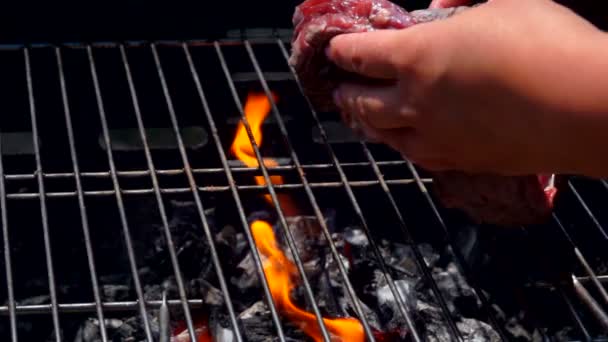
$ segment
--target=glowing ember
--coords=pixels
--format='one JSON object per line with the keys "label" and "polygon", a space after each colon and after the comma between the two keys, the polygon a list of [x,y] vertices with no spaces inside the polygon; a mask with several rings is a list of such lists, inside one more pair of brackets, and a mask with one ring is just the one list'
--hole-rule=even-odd
{"label": "glowing ember", "polygon": [[[194,325],[195,334],[197,338],[196,342],[211,342],[212,338],[209,331],[206,317],[200,316],[194,318],[193,326]],[[190,336],[184,321],[179,327],[175,328],[174,331],[173,337],[171,337],[171,342],[190,342]]]}
{"label": "glowing ember", "polygon": [[[254,222],[250,225],[257,246],[261,253],[267,258],[264,264],[264,271],[267,278],[272,296],[279,310],[287,317],[296,324],[307,334],[316,341],[322,341],[323,339],[318,325],[314,315],[299,308],[290,300],[290,291],[293,289],[294,285],[291,279],[296,273],[296,268],[282,252],[279,248],[272,227],[267,222],[259,220]],[[351,341],[355,342],[364,340],[364,333],[361,323],[357,320],[352,318],[334,319],[323,318],[323,320],[329,332],[332,336],[332,340],[341,341]]]}
{"label": "glowing ember", "polygon": [[[316,341],[323,341],[322,335],[314,315],[297,307],[290,299],[290,292],[295,286],[291,279],[297,274],[296,267],[279,248],[272,227],[268,222],[257,220],[250,225],[257,246],[262,255],[266,257],[264,264],[264,272],[268,282],[272,296],[278,308],[286,317],[299,326],[299,328]],[[244,111],[252,131],[256,144],[261,147],[262,139],[261,126],[271,109],[270,99],[263,94],[249,93]],[[322,318],[334,341],[350,341],[354,342],[363,341],[364,337],[363,327],[359,321],[352,318],[334,319]],[[260,167],[254,152],[244,125],[240,122],[231,150],[233,154],[249,167]],[[287,195],[279,195],[280,204],[286,214],[296,214],[296,207]],[[277,166],[277,161],[267,158],[262,161],[268,167]],[[283,178],[279,176],[272,176],[270,181],[274,184],[283,184]],[[265,185],[265,179],[261,176],[255,176],[256,184]],[[265,195],[266,200],[273,205],[270,195]],[[274,100],[277,101],[277,95],[273,94]]]}
{"label": "glowing ember", "polygon": [[[244,112],[252,132],[255,142],[259,148],[262,143],[262,132],[261,128],[262,124],[271,110],[271,105],[270,101],[266,95],[262,93],[249,93],[244,109]],[[260,167],[252,146],[244,124],[240,122],[237,128],[236,134],[231,148],[231,152],[248,167]],[[283,210],[286,215],[296,215],[296,207],[288,196],[281,194],[277,194]],[[282,176],[274,175],[269,177],[273,185],[284,184]],[[274,159],[266,158],[262,160],[266,167],[276,167],[278,164]],[[267,185],[263,176],[256,176],[255,180],[258,185]],[[272,200],[270,194],[263,195],[267,201],[272,204]],[[275,94],[272,94],[275,102],[279,99]]]}

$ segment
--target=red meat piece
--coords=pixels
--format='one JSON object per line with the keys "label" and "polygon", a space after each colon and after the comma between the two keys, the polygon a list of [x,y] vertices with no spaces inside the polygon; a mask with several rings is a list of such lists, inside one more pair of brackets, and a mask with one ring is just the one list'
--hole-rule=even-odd
{"label": "red meat piece", "polygon": [[[357,80],[358,76],[346,72],[338,68],[326,58],[325,49],[330,39],[339,34],[361,32],[386,29],[405,29],[415,24],[446,18],[467,8],[429,9],[408,12],[387,0],[306,0],[296,8],[293,19],[295,29],[292,41],[292,52],[289,62],[294,68],[308,98],[316,110],[327,112],[338,111],[333,101],[332,92],[339,83],[348,80]],[[532,175],[513,177],[507,177],[495,175],[474,175],[456,171],[452,172],[433,172],[436,194],[444,207],[462,209],[474,222],[506,226],[512,226],[544,223],[552,213],[554,198],[557,191],[554,175]]]}

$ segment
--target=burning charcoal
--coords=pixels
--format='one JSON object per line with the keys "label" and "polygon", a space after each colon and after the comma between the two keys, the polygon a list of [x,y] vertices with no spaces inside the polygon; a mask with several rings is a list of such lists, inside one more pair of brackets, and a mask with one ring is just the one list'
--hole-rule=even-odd
{"label": "burning charcoal", "polygon": [[[141,341],[145,340],[145,334],[141,320],[137,317],[133,317],[124,320],[113,318],[105,320],[106,331],[110,340],[115,341]],[[99,330],[99,320],[94,318],[90,318],[82,324],[75,337],[74,342],[97,342],[101,341],[101,336]],[[159,330],[158,323],[156,319],[150,316],[149,319],[151,330],[155,339],[157,339]]]}
{"label": "burning charcoal", "polygon": [[[242,312],[239,317],[242,323],[245,340],[252,342],[264,342],[277,341],[281,340],[276,335],[276,328],[273,323],[270,312],[262,301],[258,301],[250,307]],[[290,323],[283,323],[283,329],[286,335],[286,341],[303,341],[307,339],[306,335]]]}
{"label": "burning charcoal", "polygon": [[[81,327],[78,331],[75,338],[74,342],[88,342],[99,341],[101,340],[100,336],[99,327],[99,321],[95,319],[88,319]],[[118,320],[121,324],[122,324],[122,320]],[[109,321],[111,320],[106,320]]]}
{"label": "burning charcoal", "polygon": [[[387,330],[390,331],[399,331],[403,334],[406,332],[401,329],[404,323],[404,319],[399,308],[399,304],[390,288],[387,284],[377,290],[377,296],[378,306]],[[416,292],[412,281],[402,280],[395,281],[395,285],[403,303],[405,304],[405,309],[412,313],[416,308],[416,301],[417,303]]]}
{"label": "burning charcoal", "polygon": [[366,247],[370,244],[369,243],[368,239],[364,231],[360,229],[355,229],[350,227],[345,229],[343,234],[344,238],[350,245],[355,246],[362,247]]}
{"label": "burning charcoal", "polygon": [[445,270],[438,271],[438,269],[434,269],[433,276],[447,303],[448,307],[452,313],[468,314],[466,313],[476,312],[481,304],[478,303],[478,299],[473,290],[468,284],[466,280],[454,262],[447,265]]}
{"label": "burning charcoal", "polygon": [[127,300],[129,296],[130,292],[130,287],[126,285],[102,285],[102,295],[104,300],[109,301],[120,301]]}
{"label": "burning charcoal", "polygon": [[223,305],[223,299],[222,292],[209,283],[203,279],[193,279],[189,284],[187,294],[189,298],[200,298],[202,297],[205,304],[219,306]]}
{"label": "burning charcoal", "polygon": [[[317,257],[319,249],[326,245],[325,239],[320,226],[314,216],[298,216],[287,218],[289,230],[292,234],[296,244],[296,248],[301,260],[305,263],[312,260]],[[284,251],[292,261],[294,260],[291,249],[289,248],[281,227],[276,226],[275,233]]]}
{"label": "burning charcoal", "polygon": [[[418,301],[417,308],[425,332],[424,335],[426,340],[430,342],[443,342],[452,340],[451,333],[447,324],[444,319],[440,308],[422,301]],[[485,323],[477,320],[466,318],[456,322],[457,328],[463,337],[464,341],[471,342],[489,342],[500,341],[500,337],[496,331],[494,331],[492,327]]]}
{"label": "burning charcoal", "polygon": [[463,318],[461,321],[456,323],[458,329],[461,333],[463,337],[464,341],[478,342],[497,341],[501,341],[500,337],[496,331],[494,331],[492,327],[486,323],[476,320],[468,318]]}
{"label": "burning charcoal", "polygon": [[234,332],[230,329],[219,326],[217,326],[217,328],[213,330],[212,334],[213,338],[213,342],[232,342],[236,340],[236,338]]}
{"label": "burning charcoal", "polygon": [[[411,278],[416,277],[420,277],[422,274],[416,262],[414,251],[412,246],[399,243],[392,243],[382,239],[380,247],[381,253],[385,263],[397,272]],[[439,254],[435,253],[430,245],[426,244],[420,244],[418,248],[422,256],[425,263],[428,267],[433,267],[440,258]]]}
{"label": "burning charcoal", "polygon": [[231,283],[241,290],[244,291],[248,289],[258,287],[260,284],[256,270],[256,266],[251,252],[249,252],[241,262],[237,266],[237,274],[231,278]]}

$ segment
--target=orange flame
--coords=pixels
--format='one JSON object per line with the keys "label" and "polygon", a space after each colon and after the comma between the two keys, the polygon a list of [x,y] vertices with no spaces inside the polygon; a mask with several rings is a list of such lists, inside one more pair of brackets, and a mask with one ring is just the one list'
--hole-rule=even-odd
{"label": "orange flame", "polygon": [[[256,144],[259,148],[262,143],[262,132],[261,128],[262,124],[271,110],[271,103],[267,96],[263,93],[249,93],[244,109],[244,112],[252,132]],[[245,127],[244,123],[240,122],[237,128],[236,135],[231,147],[231,152],[248,167],[259,167],[259,163],[254,151]],[[296,208],[289,197],[282,194],[277,195],[283,210],[287,215],[294,215],[297,213]],[[274,175],[269,177],[273,185],[278,185],[283,184],[283,177],[278,175]],[[266,167],[274,167],[279,166],[275,159],[268,158],[264,158],[263,162]],[[255,180],[258,185],[267,185],[263,176],[255,176]],[[270,194],[263,195],[267,201],[272,205],[272,199]],[[275,102],[279,99],[274,92],[272,95]]]}
{"label": "orange flame", "polygon": [[[316,341],[323,341],[320,329],[314,315],[297,307],[290,299],[290,292],[295,286],[291,279],[298,273],[296,267],[279,248],[272,227],[268,222],[257,220],[250,225],[256,245],[261,253],[266,257],[264,264],[264,272],[270,288],[271,294],[280,311],[289,319],[298,325],[300,329]],[[271,103],[267,96],[257,93],[250,93],[245,104],[244,112],[252,131],[256,145],[261,146],[262,140],[261,126],[271,109]],[[322,318],[334,341],[348,341],[356,342],[364,340],[363,328],[360,322],[354,318],[332,319]],[[260,167],[244,125],[242,121],[237,128],[237,132],[231,148],[232,153],[249,167]],[[278,198],[282,208],[286,214],[297,214],[296,207],[287,195],[279,194]],[[262,161],[268,167],[273,167],[279,164],[271,158],[267,158]],[[270,176],[272,184],[283,184],[283,178],[279,176]],[[266,185],[264,177],[256,175],[255,180],[258,185]],[[271,205],[273,203],[270,195],[266,194],[265,198]],[[272,94],[276,102],[277,96]]]}
{"label": "orange flame", "polygon": [[[269,284],[270,290],[273,298],[278,307],[289,319],[295,323],[308,335],[316,341],[323,341],[322,335],[314,315],[299,308],[290,300],[290,292],[294,286],[291,279],[296,273],[296,267],[282,252],[279,248],[273,231],[271,225],[264,221],[258,220],[251,224],[252,232],[257,246],[260,251],[267,259],[264,263],[264,272]],[[364,340],[364,334],[362,326],[358,320],[351,318],[334,319],[322,318],[331,336],[332,340],[355,342]]]}

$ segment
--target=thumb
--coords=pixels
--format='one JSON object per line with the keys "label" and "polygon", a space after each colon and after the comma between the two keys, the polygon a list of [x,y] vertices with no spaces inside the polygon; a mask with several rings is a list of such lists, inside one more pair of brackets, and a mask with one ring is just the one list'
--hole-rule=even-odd
{"label": "thumb", "polygon": [[407,48],[407,42],[403,40],[402,30],[394,30],[384,30],[360,33],[351,33],[338,35],[331,40],[326,51],[327,57],[340,68],[369,78],[386,79],[396,79],[399,69],[400,62],[395,58],[395,54],[399,49]]}

